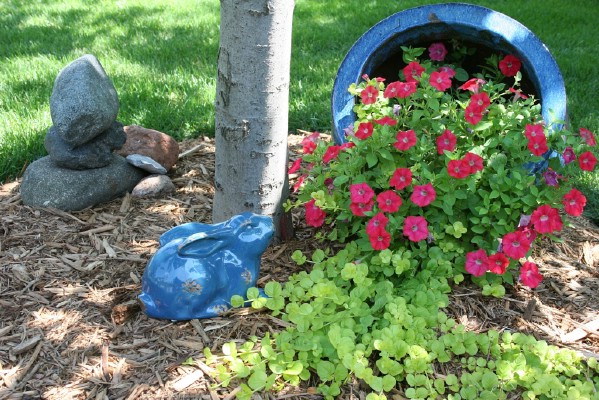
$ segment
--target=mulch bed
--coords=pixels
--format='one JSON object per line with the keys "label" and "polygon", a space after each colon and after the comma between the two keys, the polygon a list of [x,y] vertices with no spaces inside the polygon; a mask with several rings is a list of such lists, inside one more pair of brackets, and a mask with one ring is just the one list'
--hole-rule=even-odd
{"label": "mulch bed", "polygon": [[[264,312],[237,311],[223,317],[185,322],[174,322],[150,319],[141,311],[136,301],[144,268],[157,247],[159,235],[177,224],[194,221],[210,222],[213,190],[214,146],[213,139],[202,138],[181,143],[182,155],[176,167],[169,174],[178,189],[173,196],[159,199],[141,199],[128,196],[83,211],[70,213],[51,209],[36,209],[23,205],[18,194],[19,181],[0,186],[0,399],[234,399],[235,389],[215,387],[208,367],[200,363],[191,366],[182,364],[189,358],[201,359],[203,347],[209,347],[217,354],[225,341],[245,341],[248,337],[284,329],[286,324]],[[447,312],[470,329],[481,332],[490,329],[526,332],[555,345],[570,348],[588,356],[599,357],[599,228],[582,217],[561,233],[562,243],[542,242],[533,255],[546,279],[535,291],[516,284],[502,299],[483,297],[476,286],[465,284],[454,289]],[[296,239],[271,246],[263,256],[260,283],[273,279],[282,282],[301,269],[290,258],[298,248],[309,254],[318,246],[299,215],[295,215]],[[256,399],[315,399],[315,381],[299,388],[291,387],[278,394],[264,393]],[[343,399],[363,399],[364,391],[357,385],[348,385]],[[292,159],[301,136],[291,136]]]}

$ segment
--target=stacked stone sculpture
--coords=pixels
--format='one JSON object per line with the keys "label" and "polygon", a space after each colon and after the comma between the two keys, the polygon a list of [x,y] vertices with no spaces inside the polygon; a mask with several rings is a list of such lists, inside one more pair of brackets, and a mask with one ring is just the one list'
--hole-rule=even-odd
{"label": "stacked stone sculpture", "polygon": [[64,68],[57,76],[50,99],[50,110],[53,123],[46,136],[44,144],[49,155],[33,162],[26,170],[21,185],[21,197],[24,204],[39,207],[52,207],[67,211],[77,211],[104,202],[109,201],[131,190],[146,176],[147,172],[132,165],[124,158],[113,151],[122,147],[127,139],[122,124],[116,121],[119,105],[118,97],[114,86],[96,57],[92,55],[84,55]]}

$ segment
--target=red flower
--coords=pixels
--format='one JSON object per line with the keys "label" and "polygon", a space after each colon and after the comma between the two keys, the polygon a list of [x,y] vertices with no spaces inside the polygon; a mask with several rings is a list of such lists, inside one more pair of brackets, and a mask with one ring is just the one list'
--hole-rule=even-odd
{"label": "red flower", "polygon": [[524,134],[528,140],[535,140],[542,136],[543,137],[545,137],[544,129],[542,124],[526,124]]}
{"label": "red flower", "polygon": [[428,228],[428,224],[424,217],[418,216],[407,216],[404,221],[403,233],[410,241],[417,242],[427,238],[429,234]]}
{"label": "red flower", "polygon": [[443,43],[437,42],[439,43],[433,43],[429,46],[428,50],[430,59],[434,61],[442,61],[444,60],[446,55],[447,55],[447,51]]}
{"label": "red flower", "polygon": [[524,285],[534,289],[539,286],[543,279],[542,275],[539,273],[537,265],[535,263],[526,261],[522,266],[520,270],[520,279]]}
{"label": "red flower", "polygon": [[306,154],[312,154],[316,148],[318,140],[319,140],[320,134],[319,132],[313,132],[312,134],[304,138],[301,143],[303,146],[303,153]]}
{"label": "red flower", "polygon": [[439,72],[446,72],[449,78],[453,78],[456,74],[455,70],[452,68],[448,66],[443,66],[438,69]]}
{"label": "red flower", "polygon": [[531,221],[533,225],[535,230],[539,233],[551,233],[562,229],[562,221],[557,208],[553,208],[549,205],[545,204],[545,205],[540,206],[532,213],[531,217]]}
{"label": "red flower", "polygon": [[392,190],[388,190],[381,193],[377,196],[377,200],[378,206],[381,211],[392,213],[397,212],[401,205],[402,205],[402,201],[401,197]]}
{"label": "red flower", "polygon": [[364,122],[360,123],[355,133],[356,137],[362,140],[366,139],[372,135],[373,131],[373,124],[370,122]]}
{"label": "red flower", "polygon": [[413,81],[409,82],[400,82],[400,86],[398,92],[398,97],[403,98],[405,98],[416,92],[417,83],[416,81]]}
{"label": "red flower", "polygon": [[397,190],[401,190],[410,185],[412,181],[412,173],[410,169],[406,168],[397,168],[394,172],[390,180],[389,185]]}
{"label": "red flower", "polygon": [[473,93],[478,93],[479,90],[482,85],[486,83],[487,82],[482,79],[478,78],[472,78],[459,87],[460,88],[458,89],[471,91]]}
{"label": "red flower", "polygon": [[398,122],[394,119],[388,116],[384,116],[383,118],[375,120],[373,121],[376,123],[385,126],[383,125],[395,126],[397,123]]}
{"label": "red flower", "polygon": [[521,62],[518,58],[513,55],[506,55],[499,63],[499,68],[503,75],[510,77],[515,76],[521,67]]}
{"label": "red flower", "polygon": [[383,213],[379,212],[372,218],[368,221],[366,228],[366,233],[369,235],[373,235],[380,231],[380,230],[385,228],[389,220]]}
{"label": "red flower", "polygon": [[385,98],[392,98],[399,97],[399,95],[401,91],[402,82],[398,81],[397,81],[390,83],[386,88],[383,94]]}
{"label": "red flower", "polygon": [[298,191],[303,184],[307,176],[308,175],[301,175],[296,182],[293,187],[293,191],[294,193]]}
{"label": "red flower", "polygon": [[531,243],[525,233],[521,231],[516,231],[505,234],[501,242],[503,253],[509,257],[516,260],[521,258],[525,256],[530,249]]}
{"label": "red flower", "polygon": [[369,239],[372,247],[375,250],[383,250],[388,248],[390,244],[391,239],[391,235],[384,229],[379,229],[375,234],[369,235]]}
{"label": "red flower", "polygon": [[429,82],[433,87],[440,91],[444,91],[451,87],[451,80],[446,72],[435,71],[430,74]]}
{"label": "red flower", "polygon": [[352,203],[366,203],[370,202],[373,198],[375,194],[372,188],[368,184],[364,182],[365,183],[354,184],[350,185],[350,199]]}
{"label": "red flower", "polygon": [[373,86],[369,85],[366,88],[361,91],[360,96],[363,104],[366,105],[372,104],[376,102],[378,95],[379,92],[377,88]]}
{"label": "red flower", "polygon": [[456,148],[457,138],[450,130],[446,129],[441,136],[436,137],[436,142],[437,150],[438,154],[444,154],[444,150],[451,152]]}
{"label": "red flower", "polygon": [[585,128],[579,128],[579,131],[580,135],[586,143],[587,145],[592,146],[596,146],[596,141],[593,133],[589,130]]}
{"label": "red flower", "polygon": [[469,103],[465,110],[465,120],[472,125],[476,125],[482,119],[483,115],[484,109],[475,106],[477,104]]}
{"label": "red flower", "polygon": [[496,253],[488,257],[489,271],[496,274],[504,274],[509,264],[509,259],[502,253]]}
{"label": "red flower", "polygon": [[489,269],[489,262],[488,257],[486,253],[482,248],[478,250],[473,252],[466,253],[466,260],[465,267],[466,271],[475,276],[481,276],[485,274]]}
{"label": "red flower", "polygon": [[359,217],[365,216],[365,212],[371,211],[373,207],[374,203],[374,199],[364,203],[362,202],[354,202],[350,203],[350,209],[355,216],[361,216]]}
{"label": "red flower", "polygon": [[416,144],[417,140],[415,133],[412,129],[407,131],[399,131],[396,136],[397,141],[393,144],[395,148],[401,151],[406,151],[412,147]]}
{"label": "red flower", "polygon": [[355,143],[351,142],[345,142],[347,143],[343,143],[340,147],[340,150],[344,150],[350,148],[355,147]]}
{"label": "red flower", "polygon": [[321,209],[315,205],[315,199],[311,199],[310,201],[305,204],[305,211],[306,223],[311,226],[316,227],[320,227],[324,222],[325,216],[326,218],[326,213]]}
{"label": "red flower", "polygon": [[528,99],[528,96],[524,94],[523,94],[521,90],[514,89],[513,87],[510,87],[509,90],[512,93],[514,93],[514,101],[520,98],[523,99]]}
{"label": "red flower", "polygon": [[594,168],[597,162],[597,161],[596,157],[589,151],[587,151],[581,154],[580,153],[578,160],[581,170],[588,171],[592,171]]}
{"label": "red flower", "polygon": [[490,99],[487,93],[486,92],[482,92],[480,93],[476,93],[471,96],[470,100],[470,104],[474,104],[475,106],[483,109],[483,110],[489,107],[490,103]]}
{"label": "red flower", "polygon": [[576,160],[577,158],[575,153],[574,152],[572,147],[566,147],[562,156],[565,164],[568,164]]}
{"label": "red flower", "polygon": [[436,196],[436,193],[431,183],[425,184],[427,185],[414,186],[412,196],[411,194],[410,200],[415,204],[421,207],[425,207],[435,200]]}
{"label": "red flower", "polygon": [[298,171],[299,171],[301,164],[302,160],[303,159],[299,158],[293,162],[291,166],[288,170],[288,174],[292,174]]}
{"label": "red flower", "polygon": [[476,154],[469,152],[467,152],[463,159],[468,165],[471,171],[471,173],[474,173],[480,171],[484,168],[483,161],[484,161],[482,157]]}
{"label": "red flower", "polygon": [[457,179],[464,179],[472,172],[469,163],[464,159],[459,159],[455,160],[450,160],[448,163],[448,174],[453,177]]}
{"label": "red flower", "polygon": [[337,158],[338,155],[341,149],[341,146],[331,145],[326,150],[324,155],[323,156],[323,163],[327,163],[336,158]]}
{"label": "red flower", "polygon": [[548,151],[547,141],[545,136],[544,135],[542,136],[538,136],[534,137],[534,139],[528,141],[528,148],[534,156],[541,156]]}
{"label": "red flower", "polygon": [[405,78],[406,82],[412,82],[416,81],[416,77],[420,77],[425,70],[425,68],[421,66],[418,62],[414,61],[412,61],[405,67],[404,67],[402,71],[403,71]]}
{"label": "red flower", "polygon": [[586,198],[581,192],[574,188],[572,188],[568,193],[564,195],[562,201],[564,205],[566,213],[572,216],[580,216],[583,212],[584,208],[586,204]]}

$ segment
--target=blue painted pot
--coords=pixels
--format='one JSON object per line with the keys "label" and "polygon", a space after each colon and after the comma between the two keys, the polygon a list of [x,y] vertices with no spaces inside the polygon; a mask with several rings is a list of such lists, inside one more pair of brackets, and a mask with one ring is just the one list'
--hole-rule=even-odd
{"label": "blue painted pot", "polygon": [[[340,66],[334,83],[332,97],[333,135],[336,142],[341,143],[347,141],[343,130],[354,123],[356,118],[352,110],[356,100],[348,91],[349,86],[360,81],[363,73],[373,77],[385,69],[385,64],[393,63],[397,59],[401,60],[401,46],[425,47],[432,42],[455,38],[465,43],[505,54],[515,54],[522,62],[523,75],[527,78],[533,92],[541,101],[543,116],[547,124],[566,120],[566,93],[562,75],[556,62],[545,45],[526,27],[508,16],[484,7],[459,3],[447,3],[412,8],[395,14],[379,22],[358,39],[349,51]],[[392,79],[397,80],[397,73]]]}

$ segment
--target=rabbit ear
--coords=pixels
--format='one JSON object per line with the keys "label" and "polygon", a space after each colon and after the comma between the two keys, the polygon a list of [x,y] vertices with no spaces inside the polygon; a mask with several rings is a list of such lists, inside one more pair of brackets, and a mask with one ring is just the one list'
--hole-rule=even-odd
{"label": "rabbit ear", "polygon": [[229,238],[233,233],[233,231],[229,229],[219,229],[215,231],[201,232],[190,235],[187,239],[177,246],[177,252],[181,257],[204,258],[215,253],[222,248],[229,244]]}

